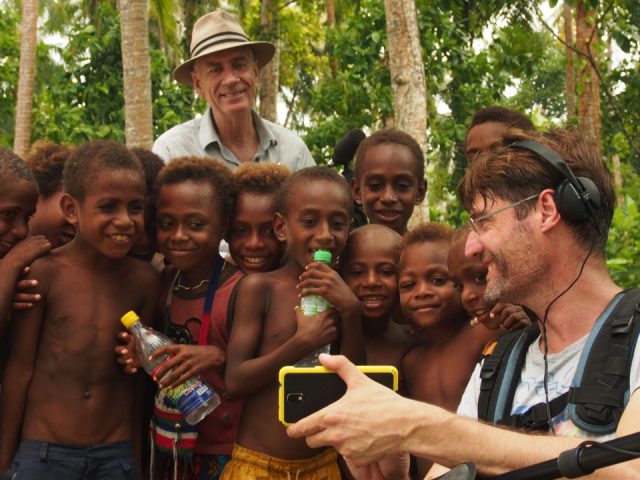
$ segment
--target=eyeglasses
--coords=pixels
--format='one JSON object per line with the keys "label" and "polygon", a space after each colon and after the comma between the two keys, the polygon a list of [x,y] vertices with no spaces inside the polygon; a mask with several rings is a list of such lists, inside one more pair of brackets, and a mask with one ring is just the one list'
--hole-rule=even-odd
{"label": "eyeglasses", "polygon": [[476,218],[469,216],[469,224],[473,230],[477,235],[480,235],[482,228],[482,223],[489,218],[508,209],[513,208],[523,203],[537,198],[540,194],[536,194],[496,210],[480,216]]}

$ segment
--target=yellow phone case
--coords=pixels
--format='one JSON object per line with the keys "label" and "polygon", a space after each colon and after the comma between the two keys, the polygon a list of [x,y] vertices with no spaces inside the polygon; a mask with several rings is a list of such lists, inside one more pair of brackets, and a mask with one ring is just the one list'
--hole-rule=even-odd
{"label": "yellow phone case", "polygon": [[[339,399],[346,391],[346,386],[337,373],[322,366],[310,367],[303,367],[285,366],[279,370],[279,407],[278,415],[279,421],[286,426],[290,425]],[[395,366],[379,365],[366,365],[357,367],[369,377],[394,391],[398,390],[398,372]]]}

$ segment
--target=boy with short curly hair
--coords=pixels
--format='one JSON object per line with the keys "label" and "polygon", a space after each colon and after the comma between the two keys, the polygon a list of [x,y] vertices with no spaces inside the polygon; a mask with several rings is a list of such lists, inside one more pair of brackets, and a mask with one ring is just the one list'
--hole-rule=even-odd
{"label": "boy with short curly hair", "polygon": [[20,312],[13,323],[13,347],[5,372],[6,379],[1,398],[2,429],[0,435],[0,471],[15,475],[32,479],[67,478],[104,478],[133,480],[136,476],[134,441],[141,432],[137,378],[126,376],[116,365],[113,354],[120,328],[119,318],[128,310],[137,310],[145,323],[151,323],[155,310],[158,275],[151,265],[128,256],[134,237],[142,230],[145,189],[143,173],[138,161],[125,147],[115,142],[91,141],[78,148],[66,162],[63,175],[65,191],[60,203],[67,219],[76,228],[76,235],[72,241],[33,263],[29,276],[38,279],[36,290],[43,298],[30,309]]}
{"label": "boy with short curly hair", "polygon": [[26,159],[38,183],[39,193],[36,211],[29,223],[30,233],[43,235],[50,240],[54,249],[67,243],[74,237],[75,233],[73,226],[67,222],[60,205],[60,201],[63,195],[63,183],[62,178],[64,163],[73,151],[73,147],[48,141],[40,141],[35,143]]}
{"label": "boy with short curly hair", "polygon": [[280,266],[284,252],[285,244],[277,239],[273,230],[273,217],[276,211],[275,205],[276,195],[283,182],[290,174],[289,170],[283,165],[267,163],[250,164],[242,164],[232,173],[238,189],[235,207],[227,237],[230,254],[238,266],[246,273],[270,271]]}

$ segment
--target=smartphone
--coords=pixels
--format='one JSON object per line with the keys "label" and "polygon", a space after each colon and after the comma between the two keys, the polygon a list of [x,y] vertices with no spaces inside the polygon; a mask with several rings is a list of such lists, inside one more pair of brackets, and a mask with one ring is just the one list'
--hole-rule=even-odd
{"label": "smartphone", "polygon": [[[346,385],[337,373],[322,366],[310,367],[299,367],[287,366],[280,369],[279,376],[279,421],[288,426],[309,415],[327,406],[342,397],[346,391]],[[394,391],[398,390],[398,372],[394,366],[357,366],[360,370],[372,379]]]}

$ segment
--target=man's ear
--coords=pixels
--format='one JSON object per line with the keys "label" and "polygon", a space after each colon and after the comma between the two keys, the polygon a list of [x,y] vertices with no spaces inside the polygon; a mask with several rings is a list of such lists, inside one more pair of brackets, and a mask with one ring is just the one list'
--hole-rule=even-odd
{"label": "man's ear", "polygon": [[415,205],[420,205],[424,200],[426,195],[427,189],[427,184],[426,180],[424,180],[418,184],[418,190],[415,202]]}
{"label": "man's ear", "polygon": [[362,205],[362,195],[360,187],[356,179],[352,177],[351,182],[351,188],[352,196],[354,200],[358,205]]}
{"label": "man's ear", "polygon": [[541,231],[545,232],[557,226],[562,218],[556,204],[554,196],[554,191],[551,189],[545,189],[540,193],[538,201],[541,223]]}
{"label": "man's ear", "polygon": [[287,236],[286,222],[284,217],[280,212],[275,212],[273,219],[273,227],[275,235],[278,240],[282,242],[286,242]]}
{"label": "man's ear", "polygon": [[195,71],[195,64],[190,72],[193,88],[196,92],[199,98],[201,99],[205,99],[204,95],[202,91],[200,82],[198,74]]}
{"label": "man's ear", "polygon": [[78,208],[77,201],[72,197],[66,193],[60,198],[60,206],[65,217],[68,223],[74,225],[78,223]]}

